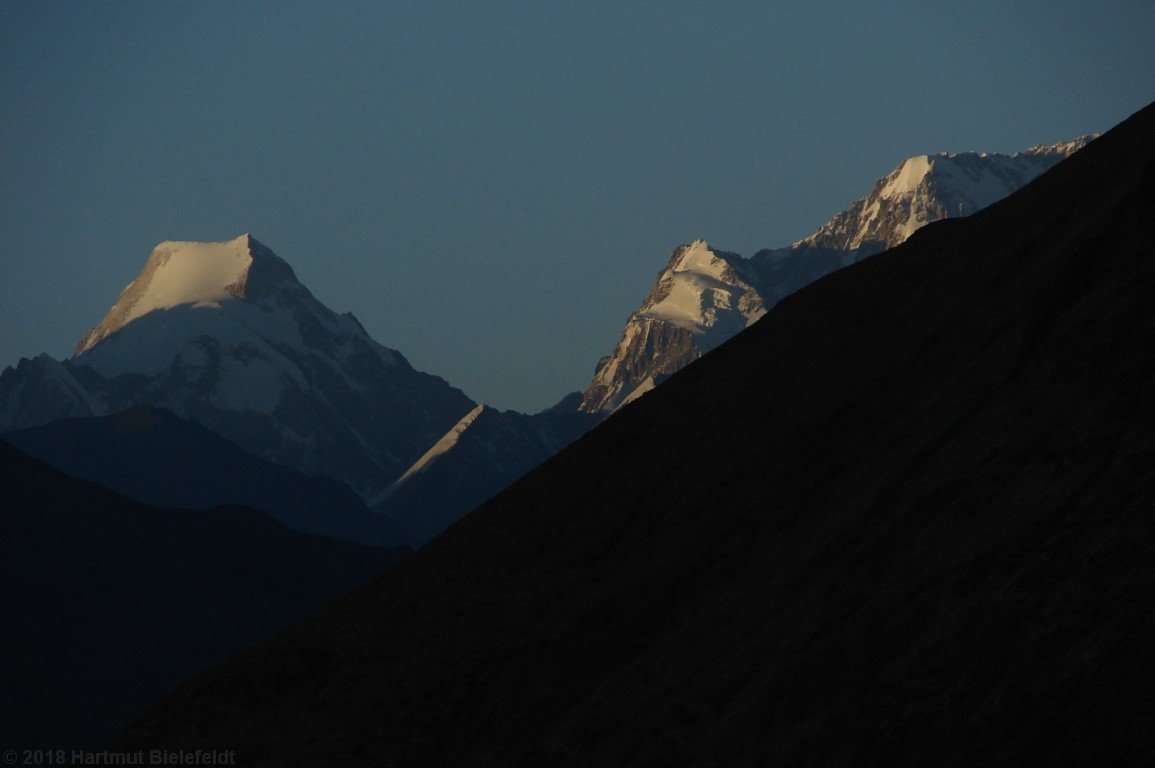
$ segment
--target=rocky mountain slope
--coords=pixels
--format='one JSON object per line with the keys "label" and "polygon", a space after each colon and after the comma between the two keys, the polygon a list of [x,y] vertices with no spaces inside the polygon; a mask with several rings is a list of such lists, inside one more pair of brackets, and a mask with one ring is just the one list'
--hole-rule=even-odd
{"label": "rocky mountain slope", "polygon": [[414,547],[420,546],[582,435],[601,420],[601,415],[579,412],[576,407],[580,397],[575,393],[554,408],[532,415],[511,411],[504,412],[482,405],[470,412],[378,498],[373,501],[374,509],[404,530],[404,542]]}
{"label": "rocky mountain slope", "polygon": [[808,237],[786,248],[762,250],[749,260],[732,253],[716,252],[702,240],[676,248],[643,305],[630,317],[614,353],[600,361],[580,407],[586,411],[611,411],[645,393],[673,373],[751,324],[784,297],[831,272],[903,242],[911,234],[932,221],[969,215],[1012,193],[1089,142],[1090,136],[1049,146],[1039,146],[1011,155],[972,152],[913,156],[875,184],[870,193],[833,218]]}
{"label": "rocky mountain slope", "polygon": [[[482,408],[438,378],[414,371],[400,354],[374,342],[351,315],[337,315],[316,300],[281,259],[248,235],[223,243],[162,242],[104,319],[82,338],[72,359],[60,362],[42,354],[0,374],[0,430],[31,449],[50,438],[56,445],[36,455],[147,502],[198,507],[205,501],[248,504],[267,509],[293,528],[374,544],[425,541],[577,437],[601,417],[553,410],[533,415]],[[253,481],[254,473],[233,471],[255,463],[246,459],[214,464],[220,443],[191,457],[177,449],[169,458],[142,456],[120,436],[116,448],[81,456],[57,437],[71,427],[48,425],[56,420],[98,417],[139,406],[165,409],[195,422],[265,462],[341,481],[385,513],[369,517],[346,504],[314,505],[311,496]],[[120,451],[167,469],[163,478],[133,471],[121,460],[108,461]],[[165,420],[169,438],[205,443]],[[471,423],[474,412],[485,415],[459,445],[454,435]],[[34,439],[27,430],[47,430]],[[153,434],[153,449],[164,451]],[[197,488],[184,481],[198,478]]]}
{"label": "rocky mountain slope", "polygon": [[0,717],[6,749],[95,749],[185,679],[304,619],[320,606],[386,570],[407,553],[400,550],[373,549],[289,531],[258,511],[236,507],[192,511],[149,507],[87,482],[71,478],[0,441],[0,487],[4,488],[0,519]]}
{"label": "rocky mountain slope", "polygon": [[715,251],[703,240],[676,248],[648,296],[628,321],[615,353],[599,361],[593,380],[583,396],[581,410],[588,412],[611,411],[647,392],[670,375],[740,331],[763,315],[766,308],[755,286],[758,280],[747,261],[737,254]]}
{"label": "rocky mountain slope", "polygon": [[195,421],[259,457],[310,474],[320,474],[342,481],[367,499],[381,492],[476,404],[439,378],[414,370],[400,353],[374,342],[351,314],[339,315],[321,304],[297,279],[290,266],[248,234],[224,243],[165,242],[156,247],[138,277],[129,284],[102,321],[82,338],[72,359],[60,362],[44,356],[22,362],[0,375],[0,432],[35,426],[58,418],[102,415],[143,403]]}
{"label": "rocky mountain slope", "polygon": [[970,217],[929,224],[900,246],[835,273],[780,302],[762,320],[604,423],[379,579],[273,641],[190,682],[113,742],[115,748],[232,748],[251,765],[892,765],[1153,764],[1155,749],[1148,713],[1155,672],[1150,597],[1155,578],[1155,460],[1155,264],[1148,243],[1155,188],[1155,107],[1149,107],[1012,196]]}
{"label": "rocky mountain slope", "polygon": [[399,526],[371,510],[348,487],[323,477],[307,477],[291,469],[255,457],[194,422],[148,406],[137,406],[105,416],[62,419],[37,427],[5,433],[0,439],[73,477],[93,482],[143,503],[160,507],[207,509],[224,505],[241,505],[265,511],[287,528],[375,546],[403,544],[404,536]]}

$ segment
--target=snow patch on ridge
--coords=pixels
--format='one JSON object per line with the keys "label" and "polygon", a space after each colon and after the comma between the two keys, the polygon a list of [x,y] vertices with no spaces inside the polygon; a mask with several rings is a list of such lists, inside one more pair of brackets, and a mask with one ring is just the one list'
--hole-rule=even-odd
{"label": "snow patch on ridge", "polygon": [[227,299],[244,295],[245,280],[253,261],[253,240],[247,233],[231,241],[207,243],[175,241],[162,242],[154,249],[140,274],[123,291],[100,324],[91,330],[75,349],[76,354],[82,354],[130,323],[156,311],[187,305],[196,307],[217,308]]}
{"label": "snow patch on ridge", "polygon": [[633,402],[645,394],[653,390],[658,385],[654,376],[648,376],[624,398],[621,401],[613,410],[616,411]]}
{"label": "snow patch on ridge", "polygon": [[[741,314],[743,326],[750,324],[764,313],[760,306],[743,310],[739,307],[741,296],[751,288],[736,277],[732,265],[715,254],[706,241],[699,239],[685,247],[680,257],[658,278],[662,289],[643,305],[638,314],[643,317],[667,322],[690,331],[696,335],[703,335],[729,313]],[[722,323],[727,326],[734,325],[734,319]]]}
{"label": "snow patch on ridge", "polygon": [[379,495],[369,501],[369,506],[375,507],[386,500],[411,478],[427,470],[455,446],[463,434],[486,408],[485,404],[479,404],[459,421],[435,444],[395,481]]}
{"label": "snow patch on ridge", "polygon": [[782,298],[827,274],[902,243],[922,227],[935,220],[971,215],[1009,195],[1093,140],[1094,135],[1047,146],[1038,146],[1012,155],[974,152],[913,155],[876,182],[866,197],[857,200],[806,237],[785,248],[763,250],[748,260],[736,254],[715,254],[702,239],[676,250],[645,302],[630,318],[614,353],[602,361],[583,396],[582,411],[610,411],[633,399],[635,390],[653,386],[654,375],[665,376],[707,352],[753,323]]}
{"label": "snow patch on ridge", "polygon": [[126,323],[156,309],[167,309],[183,304],[198,306],[219,306],[219,302],[233,295],[252,262],[247,235],[243,235],[235,240],[223,243],[168,242],[159,245],[155,251],[160,255],[156,268],[149,277],[145,291],[133,305],[125,319]]}
{"label": "snow patch on ridge", "polygon": [[912,193],[921,183],[931,168],[931,159],[926,155],[919,155],[908,158],[894,173],[881,192],[882,197],[891,199]]}

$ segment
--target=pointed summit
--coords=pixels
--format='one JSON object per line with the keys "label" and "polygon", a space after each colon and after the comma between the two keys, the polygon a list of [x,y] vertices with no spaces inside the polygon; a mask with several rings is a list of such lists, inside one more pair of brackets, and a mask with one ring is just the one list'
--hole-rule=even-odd
{"label": "pointed summit", "polygon": [[777,249],[777,259],[796,255],[800,251],[819,249],[844,251],[842,266],[903,242],[924,225],[936,220],[970,215],[1009,195],[1087,144],[1094,135],[1046,146],[1040,145],[1011,155],[983,152],[939,153],[935,155],[918,155],[908,158],[888,175],[878,180],[869,194],[838,214],[808,237],[793,244],[790,249]]}
{"label": "pointed summit", "polygon": [[1094,135],[1050,145],[1040,145],[1012,155],[978,152],[912,155],[875,183],[869,194],[835,216],[809,236],[787,247],[762,250],[749,259],[713,250],[703,239],[676,248],[642,306],[630,317],[615,352],[601,360],[584,395],[581,409],[594,412],[610,412],[644,394],[670,375],[750,325],[781,299],[835,270],[902,243],[931,221],[970,215],[1009,195],[1087,144]]}
{"label": "pointed summit", "polygon": [[164,242],[156,246],[139,273],[100,322],[82,340],[71,360],[30,363],[0,375],[0,431],[36,426],[64,416],[97,416],[139,404],[162,408],[196,422],[259,457],[311,474],[322,474],[345,483],[366,499],[378,495],[477,404],[437,377],[415,371],[400,353],[376,342],[352,315],[333,312],[300,283],[287,263],[247,233],[226,242]]}
{"label": "pointed summit", "polygon": [[246,232],[231,241],[217,242],[165,241],[155,247],[141,272],[124,290],[100,323],[88,332],[76,347],[74,354],[81,355],[130,323],[156,310],[166,310],[185,305],[196,307],[219,307],[221,303],[232,299],[251,300],[270,293],[274,286],[299,285],[292,270],[287,264]]}
{"label": "pointed summit", "polygon": [[760,318],[766,310],[755,287],[756,277],[740,255],[712,248],[704,239],[698,239],[674,249],[651,291],[638,310],[629,318],[621,340],[613,355],[603,358],[583,399],[581,410],[588,412],[605,412],[613,410],[637,396],[650,389],[660,380],[680,369]]}

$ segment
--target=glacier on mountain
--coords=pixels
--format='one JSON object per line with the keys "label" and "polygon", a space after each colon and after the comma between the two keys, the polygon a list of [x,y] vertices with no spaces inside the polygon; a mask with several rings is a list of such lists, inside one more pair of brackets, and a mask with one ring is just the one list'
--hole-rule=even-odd
{"label": "glacier on mountain", "polygon": [[931,221],[969,215],[1009,195],[1095,138],[1087,136],[1011,154],[967,152],[911,156],[873,186],[871,191],[809,235],[787,247],[761,250],[750,258],[713,249],[703,239],[676,248],[640,308],[630,316],[614,352],[600,361],[580,405],[585,412],[610,412],[635,399],[664,379],[748,326],[784,297],[833,271],[900,244]]}
{"label": "glacier on mountain", "polygon": [[199,423],[259,457],[311,474],[322,474],[344,482],[367,499],[380,494],[476,403],[437,377],[414,370],[400,353],[376,343],[351,314],[338,314],[322,304],[298,280],[290,265],[248,234],[221,243],[163,242],[155,248],[138,276],[124,290],[102,320],[81,339],[73,358],[60,362],[42,356],[0,373],[0,432],[33,426],[67,416],[98,416],[138,404],[163,408]]}

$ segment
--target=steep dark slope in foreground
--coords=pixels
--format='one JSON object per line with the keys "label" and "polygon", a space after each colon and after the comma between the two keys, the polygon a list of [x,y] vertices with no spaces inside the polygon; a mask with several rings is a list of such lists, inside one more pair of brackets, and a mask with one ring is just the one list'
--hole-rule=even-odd
{"label": "steep dark slope in foreground", "polygon": [[368,581],[401,557],[399,550],[367,549],[354,544],[288,531],[261,512],[235,506],[199,511],[157,509],[138,504],[101,487],[68,477],[0,441],[0,646],[0,734],[4,748],[68,749],[97,746],[189,677],[298,622],[330,600]]}
{"label": "steep dark slope in foreground", "polygon": [[293,631],[195,680],[119,737],[117,747],[199,746],[237,749],[253,765],[722,765],[1024,765],[1153,763],[1152,707],[1155,457],[1155,263],[1148,243],[1155,187],[1155,109],[1147,109],[1020,192],[971,218],[931,225],[902,246],[820,281],[779,305],[765,319],[620,413],[442,535],[415,557]]}

